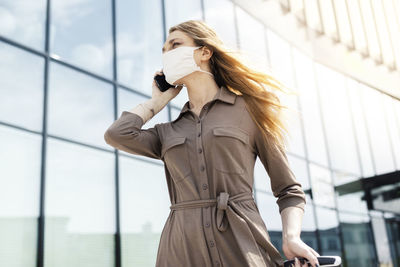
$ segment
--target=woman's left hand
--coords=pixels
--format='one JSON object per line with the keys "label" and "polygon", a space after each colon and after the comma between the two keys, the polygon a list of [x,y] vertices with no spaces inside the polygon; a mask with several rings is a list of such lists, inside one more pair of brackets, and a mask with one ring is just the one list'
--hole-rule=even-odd
{"label": "woman's left hand", "polygon": [[[283,244],[282,249],[287,259],[291,260],[292,259],[296,257],[301,257],[305,258],[311,263],[313,267],[318,267],[318,261],[317,257],[320,256],[314,249],[310,247],[302,241],[300,237],[292,237],[294,238],[289,238],[283,241]],[[302,266],[300,262],[297,258],[295,265],[295,267],[308,267],[308,263],[304,263]]]}

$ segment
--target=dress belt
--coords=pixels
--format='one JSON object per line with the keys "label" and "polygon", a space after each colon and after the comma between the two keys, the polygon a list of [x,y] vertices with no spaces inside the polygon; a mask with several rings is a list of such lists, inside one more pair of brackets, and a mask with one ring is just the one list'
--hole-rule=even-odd
{"label": "dress belt", "polygon": [[222,232],[226,231],[229,223],[243,255],[246,259],[250,267],[259,267],[263,266],[270,267],[260,252],[258,245],[262,246],[273,261],[278,265],[275,266],[283,266],[283,259],[278,250],[273,245],[267,237],[265,231],[259,227],[257,227],[247,215],[243,213],[239,207],[235,203],[248,200],[254,200],[252,192],[248,191],[231,196],[227,192],[222,192],[214,199],[204,199],[179,202],[170,206],[171,210],[187,209],[194,208],[207,207],[217,205],[217,214],[216,219],[217,229]]}

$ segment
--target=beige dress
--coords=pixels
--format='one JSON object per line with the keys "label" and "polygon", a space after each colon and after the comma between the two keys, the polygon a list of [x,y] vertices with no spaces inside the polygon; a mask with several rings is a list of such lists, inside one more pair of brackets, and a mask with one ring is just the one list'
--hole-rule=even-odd
{"label": "beige dress", "polygon": [[[141,129],[144,120],[138,115],[124,110],[121,115],[106,131],[104,137],[108,144],[120,150],[134,154],[163,160],[171,204],[171,209],[161,234],[156,261],[156,267],[170,267],[185,266],[189,267],[224,266],[232,267],[239,266],[264,267],[283,266],[283,258],[271,242],[266,226],[261,217],[253,196],[253,175],[256,158],[259,157],[271,180],[271,188],[280,212],[286,207],[295,206],[304,210],[306,202],[305,194],[290,168],[286,155],[277,149],[273,149],[263,141],[261,133],[251,118],[242,97],[222,86],[214,98],[204,105],[199,116],[190,110],[189,101],[185,103],[178,118],[170,122],[160,123],[149,129]],[[279,214],[270,214],[270,216],[279,216]]]}

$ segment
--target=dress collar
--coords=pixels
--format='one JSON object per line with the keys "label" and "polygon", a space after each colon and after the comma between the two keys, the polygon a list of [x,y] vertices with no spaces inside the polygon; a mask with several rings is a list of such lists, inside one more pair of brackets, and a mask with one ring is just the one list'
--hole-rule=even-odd
{"label": "dress collar", "polygon": [[[225,86],[221,86],[217,93],[211,101],[218,100],[228,103],[233,104],[235,103],[235,100],[237,95],[231,91],[226,88]],[[184,105],[181,110],[180,113],[180,115],[188,111],[189,111],[189,99]]]}

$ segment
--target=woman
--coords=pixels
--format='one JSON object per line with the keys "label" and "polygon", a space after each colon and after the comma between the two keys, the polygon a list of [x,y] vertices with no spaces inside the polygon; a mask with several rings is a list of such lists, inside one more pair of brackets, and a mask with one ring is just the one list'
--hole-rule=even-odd
{"label": "woman", "polygon": [[[249,266],[254,267],[283,265],[283,259],[272,243],[253,197],[253,173],[257,155],[270,176],[273,194],[277,199],[283,227],[283,251],[289,260],[299,255],[307,259],[316,267],[319,254],[300,239],[301,225],[306,202],[305,195],[289,166],[284,150],[282,133],[283,123],[279,115],[281,106],[275,94],[265,89],[264,84],[282,90],[279,83],[268,75],[251,69],[243,64],[228,51],[212,29],[202,21],[190,20],[169,28],[169,35],[163,48],[163,71],[167,81],[176,86],[161,93],[153,79],[152,98],[123,113],[106,131],[104,137],[108,144],[125,152],[163,160],[171,203],[171,210],[161,234],[155,266]],[[189,98],[176,119],[170,122],[160,123],[149,129],[141,129],[142,125],[166,106],[182,89],[185,84]],[[296,257],[296,266],[308,266],[300,264]]]}

